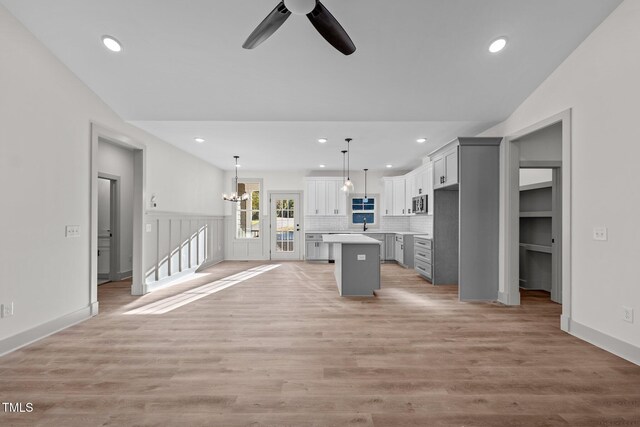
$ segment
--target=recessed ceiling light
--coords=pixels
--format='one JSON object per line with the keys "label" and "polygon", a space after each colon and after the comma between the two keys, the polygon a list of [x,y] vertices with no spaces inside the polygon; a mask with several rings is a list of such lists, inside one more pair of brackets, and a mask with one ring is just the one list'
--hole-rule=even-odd
{"label": "recessed ceiling light", "polygon": [[205,139],[204,139],[200,137],[196,137],[195,139],[194,137],[194,141],[198,143],[202,143],[205,142]]}
{"label": "recessed ceiling light", "polygon": [[323,164],[320,164],[319,166],[320,168],[324,168],[327,166]]}
{"label": "recessed ceiling light", "polygon": [[106,35],[102,37],[102,41],[106,48],[113,52],[121,52],[122,50],[122,46],[120,42],[112,36]]}
{"label": "recessed ceiling light", "polygon": [[420,138],[416,140],[418,141],[416,142],[420,143],[424,143],[426,142],[426,138]]}
{"label": "recessed ceiling light", "polygon": [[506,46],[507,42],[506,38],[502,37],[500,37],[492,42],[489,47],[489,51],[492,53],[497,53],[503,50]]}
{"label": "recessed ceiling light", "polygon": [[391,168],[394,166],[390,164],[388,164],[387,163],[386,168]]}
{"label": "recessed ceiling light", "polygon": [[319,141],[317,142],[322,143],[326,143],[328,140],[325,138],[321,138],[317,140]]}

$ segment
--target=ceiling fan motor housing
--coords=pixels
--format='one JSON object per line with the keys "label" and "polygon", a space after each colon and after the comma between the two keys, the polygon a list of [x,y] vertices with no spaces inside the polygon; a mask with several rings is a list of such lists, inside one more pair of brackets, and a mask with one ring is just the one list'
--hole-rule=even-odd
{"label": "ceiling fan motor housing", "polygon": [[284,3],[287,9],[291,11],[293,14],[300,15],[305,15],[311,12],[315,8],[316,4],[316,0],[284,0]]}

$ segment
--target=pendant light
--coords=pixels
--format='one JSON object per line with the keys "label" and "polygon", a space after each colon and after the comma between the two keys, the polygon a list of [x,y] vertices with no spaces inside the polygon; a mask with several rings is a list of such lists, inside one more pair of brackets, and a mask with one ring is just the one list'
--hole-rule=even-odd
{"label": "pendant light", "polygon": [[345,140],[347,143],[347,179],[346,179],[342,190],[348,193],[353,192],[354,188],[353,182],[350,179],[350,142],[353,140],[350,138],[346,138]]}
{"label": "pendant light", "polygon": [[226,201],[235,202],[235,203],[243,201],[249,199],[249,195],[245,192],[241,195],[239,195],[238,176],[238,167],[239,169],[238,162],[239,156],[235,155],[237,156],[233,156],[235,160],[235,191],[231,195],[223,194],[223,199]]}
{"label": "pendant light", "polygon": [[[343,156],[343,163],[342,174],[343,182],[347,181],[346,180],[346,174],[345,163],[347,150],[342,150],[341,152]],[[345,187],[344,183],[341,189],[346,192],[347,190],[346,185]]]}
{"label": "pendant light", "polygon": [[362,170],[364,170],[364,196],[363,201],[364,203],[368,203],[367,190],[367,175],[368,169],[366,168]]}

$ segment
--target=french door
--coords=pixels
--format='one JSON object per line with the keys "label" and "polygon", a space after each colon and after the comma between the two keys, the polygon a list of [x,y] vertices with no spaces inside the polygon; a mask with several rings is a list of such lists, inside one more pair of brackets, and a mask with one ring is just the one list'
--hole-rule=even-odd
{"label": "french door", "polygon": [[300,229],[301,219],[300,200],[301,198],[299,193],[271,193],[270,198],[271,240],[271,259],[278,260],[287,260],[285,259],[297,260],[301,259],[301,233]]}

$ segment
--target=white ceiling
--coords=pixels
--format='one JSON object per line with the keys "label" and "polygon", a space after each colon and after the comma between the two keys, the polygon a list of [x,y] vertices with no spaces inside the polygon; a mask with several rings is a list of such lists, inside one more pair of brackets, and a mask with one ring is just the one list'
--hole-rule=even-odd
{"label": "white ceiling", "polygon": [[[279,0],[0,0],[7,8],[31,30],[41,41],[123,118],[225,169],[230,169],[230,154],[240,154],[252,170],[268,166],[274,169],[314,169],[326,153],[312,143],[320,136],[330,136],[333,143],[348,136],[360,139],[369,149],[361,155],[373,170],[387,161],[407,167],[431,148],[459,135],[470,135],[506,118],[622,0],[326,0],[322,1],[348,31],[359,50],[347,58],[322,40],[305,17],[293,16],[266,42],[252,51],[240,47],[253,28],[272,10]],[[121,55],[108,52],[99,42],[102,34],[114,35],[125,47]],[[505,34],[510,44],[498,56],[487,53],[490,41]],[[432,146],[415,146],[416,134],[429,138]],[[193,136],[205,135],[207,146],[193,146]],[[340,156],[337,144],[330,153],[335,157]]]}

